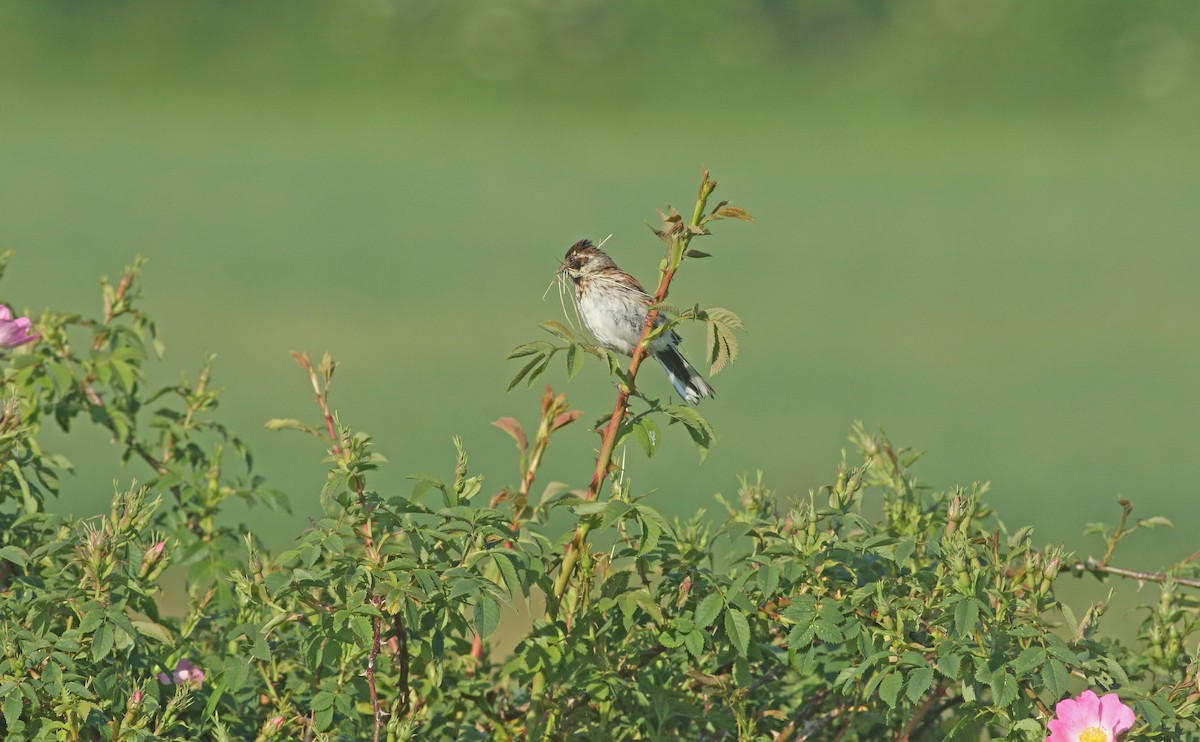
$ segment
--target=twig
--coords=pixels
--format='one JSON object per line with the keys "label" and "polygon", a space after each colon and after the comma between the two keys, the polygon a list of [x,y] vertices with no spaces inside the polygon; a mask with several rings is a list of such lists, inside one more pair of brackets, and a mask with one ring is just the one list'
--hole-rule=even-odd
{"label": "twig", "polygon": [[397,641],[397,651],[399,667],[400,712],[408,714],[410,690],[409,685],[409,663],[407,633],[403,615],[403,606],[395,615],[393,621],[393,628]]}
{"label": "twig", "polygon": [[1097,574],[1112,574],[1144,582],[1161,584],[1169,580],[1181,585],[1194,588],[1200,588],[1200,579],[1179,577],[1160,572],[1146,572],[1118,567],[1099,562],[1090,557],[1086,561],[1060,565],[1060,572],[1072,572],[1076,574],[1088,573]]}
{"label": "twig", "polygon": [[895,735],[896,742],[909,742],[910,738],[914,731],[920,724],[924,717],[934,705],[936,701],[940,698],[945,688],[945,680],[939,680],[933,691],[916,711],[905,726],[903,730]]}
{"label": "twig", "polygon": [[1054,717],[1053,713],[1040,698],[1035,690],[1027,682],[1020,682],[1020,686],[1024,693],[1034,702],[1043,718],[1048,719]]}
{"label": "twig", "polygon": [[[373,633],[372,644],[369,656],[367,672],[367,682],[372,705],[374,724],[374,731],[373,738],[374,742],[379,742],[383,716],[375,681],[375,666],[380,647],[380,616],[374,616],[372,620],[372,629]],[[380,600],[377,596],[374,601],[378,609]]]}

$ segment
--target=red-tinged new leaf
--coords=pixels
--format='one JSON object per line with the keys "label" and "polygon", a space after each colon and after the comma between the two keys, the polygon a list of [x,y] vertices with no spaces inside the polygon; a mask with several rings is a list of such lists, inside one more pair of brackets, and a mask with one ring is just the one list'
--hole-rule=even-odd
{"label": "red-tinged new leaf", "polygon": [[732,218],[750,222],[755,222],[753,216],[743,209],[735,206],[726,206],[714,212],[711,216],[712,219]]}
{"label": "red-tinged new leaf", "polygon": [[511,417],[504,417],[492,422],[492,424],[505,432],[513,438],[516,442],[519,451],[523,457],[527,448],[527,438],[526,434],[518,421]]}
{"label": "red-tinged new leaf", "polygon": [[571,410],[557,416],[552,422],[550,429],[551,433],[575,421],[581,416],[582,412],[578,410]]}

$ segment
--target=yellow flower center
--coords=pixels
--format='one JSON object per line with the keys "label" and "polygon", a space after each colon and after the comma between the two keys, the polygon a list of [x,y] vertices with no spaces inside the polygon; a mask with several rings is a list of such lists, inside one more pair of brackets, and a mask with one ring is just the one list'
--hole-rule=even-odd
{"label": "yellow flower center", "polygon": [[1093,726],[1080,733],[1078,737],[1078,742],[1108,742],[1108,734],[1099,727]]}

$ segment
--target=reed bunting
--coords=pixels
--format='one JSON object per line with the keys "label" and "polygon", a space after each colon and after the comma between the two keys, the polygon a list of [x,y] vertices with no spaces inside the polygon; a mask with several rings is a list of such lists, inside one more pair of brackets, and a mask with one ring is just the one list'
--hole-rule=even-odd
{"label": "reed bunting", "polygon": [[[633,277],[620,269],[609,256],[585,239],[574,244],[567,252],[558,272],[566,275],[576,284],[575,299],[583,323],[602,346],[625,355],[631,355],[640,340],[653,299]],[[664,369],[677,392],[690,403],[697,403],[701,398],[715,396],[712,387],[685,358],[678,348],[682,338],[671,329],[651,341],[648,350]],[[667,321],[660,312],[656,318],[656,327]]]}

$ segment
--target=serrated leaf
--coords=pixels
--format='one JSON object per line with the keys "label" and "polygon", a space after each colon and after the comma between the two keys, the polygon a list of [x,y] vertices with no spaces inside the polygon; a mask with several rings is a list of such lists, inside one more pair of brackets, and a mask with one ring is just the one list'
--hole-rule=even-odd
{"label": "serrated leaf", "polygon": [[579,346],[573,344],[568,349],[566,355],[566,364],[568,375],[568,380],[573,379],[581,370],[583,365],[584,353],[580,352]]}
{"label": "serrated leaf", "polygon": [[161,625],[148,620],[134,620],[133,625],[140,634],[154,639],[161,643],[171,646],[173,645],[173,640],[167,628]]}
{"label": "serrated leaf", "polygon": [[524,592],[524,588],[520,582],[517,572],[510,558],[505,554],[497,551],[493,551],[492,556],[493,560],[501,574],[509,592],[514,597]]}
{"label": "serrated leaf", "polygon": [[115,638],[114,632],[111,624],[104,623],[94,634],[91,652],[93,660],[98,662],[102,660],[107,656],[114,646]]}
{"label": "serrated leaf", "polygon": [[755,221],[753,217],[746,211],[740,207],[732,206],[725,206],[711,213],[710,218],[714,220],[726,218],[736,219],[751,222]]}
{"label": "serrated leaf", "polygon": [[[537,365],[545,360],[545,356],[539,354],[526,364],[513,378],[507,388],[507,391],[510,391],[526,377]],[[532,377],[530,382],[532,384]]]}
{"label": "serrated leaf", "polygon": [[560,322],[553,320],[548,320],[540,323],[540,326],[548,332],[560,338],[569,343],[575,343],[575,338],[572,332]]}
{"label": "serrated leaf", "polygon": [[19,723],[19,719],[23,709],[23,694],[14,689],[10,691],[4,700],[3,707],[3,712],[6,724],[6,729],[11,730],[18,728]]}
{"label": "serrated leaf", "polygon": [[516,442],[519,451],[523,457],[527,447],[527,436],[519,422],[515,418],[509,417],[503,417],[492,422],[492,425],[502,430],[512,437]]}
{"label": "serrated leaf", "polygon": [[705,597],[697,607],[694,618],[694,624],[701,629],[706,628],[715,620],[724,605],[724,598],[719,594],[714,592]]}
{"label": "serrated leaf", "polygon": [[1000,708],[1007,708],[1016,700],[1018,689],[1017,682],[1014,676],[1006,670],[1002,669],[994,673],[990,686],[993,698],[993,703]]}
{"label": "serrated leaf", "polygon": [[800,651],[809,647],[812,643],[815,633],[815,624],[797,624],[789,631],[788,642],[788,646],[791,651]]}
{"label": "serrated leaf", "polygon": [[549,342],[540,340],[520,345],[512,350],[506,358],[511,359],[532,355],[544,355],[552,350],[555,347]]}
{"label": "serrated leaf", "polygon": [[895,708],[897,699],[903,683],[903,674],[896,668],[884,678],[878,685],[878,691],[881,699],[887,704],[889,708]]}
{"label": "serrated leaf", "polygon": [[609,503],[605,502],[592,501],[590,502],[583,502],[576,504],[573,508],[573,512],[579,516],[593,515],[604,511]]}
{"label": "serrated leaf", "polygon": [[656,423],[648,417],[640,417],[633,424],[633,431],[636,438],[648,457],[653,457],[658,448],[661,439],[659,429]]}
{"label": "serrated leaf", "polygon": [[924,666],[915,670],[910,674],[906,692],[907,697],[911,702],[916,703],[929,689],[932,685],[934,676],[934,668],[931,666]]}
{"label": "serrated leaf", "polygon": [[959,677],[962,655],[951,652],[939,657],[937,664],[937,669],[945,676],[949,679],[953,680]]}
{"label": "serrated leaf", "polygon": [[774,563],[768,563],[761,566],[757,574],[757,580],[760,591],[765,599],[769,599],[773,597],[780,580],[781,571]]}
{"label": "serrated leaf", "polygon": [[482,595],[475,601],[474,612],[474,628],[481,638],[485,638],[494,632],[499,623],[500,609],[497,601],[486,595]]}
{"label": "serrated leaf", "polygon": [[975,627],[978,620],[979,606],[979,601],[973,598],[967,598],[958,602],[955,608],[955,629],[956,635],[960,638],[966,637]]}
{"label": "serrated leaf", "polygon": [[0,558],[18,565],[24,567],[27,561],[28,557],[25,551],[14,545],[7,545],[0,548]]}
{"label": "serrated leaf", "polygon": [[1174,527],[1172,521],[1165,517],[1161,516],[1154,516],[1150,518],[1139,520],[1137,524],[1140,527],[1149,529],[1157,527],[1165,527],[1172,528]]}
{"label": "serrated leaf", "polygon": [[1104,655],[1102,659],[1119,686],[1125,687],[1130,685],[1130,680],[1126,672],[1117,661],[1108,655]]}
{"label": "serrated leaf", "polygon": [[661,535],[662,530],[658,524],[652,519],[648,518],[643,518],[639,520],[642,530],[642,537],[639,544],[637,552],[640,557],[651,551],[658,545]]}
{"label": "serrated leaf", "polygon": [[899,566],[903,566],[915,549],[916,543],[914,539],[910,538],[904,538],[896,543],[894,554],[894,561]]}
{"label": "serrated leaf", "polygon": [[715,432],[710,423],[698,412],[693,408],[676,405],[664,405],[661,410],[675,420],[683,424],[699,450],[701,462],[706,456],[707,450],[712,444],[715,438]]}
{"label": "serrated leaf", "polygon": [[266,429],[271,431],[286,430],[296,430],[308,433],[317,433],[316,429],[312,426],[294,419],[280,418],[274,418],[268,420],[265,425]]}
{"label": "serrated leaf", "polygon": [[826,620],[822,619],[815,622],[814,629],[816,635],[821,641],[830,644],[840,643],[844,638],[842,631],[838,625]]}
{"label": "serrated leaf", "polygon": [[744,655],[748,652],[750,637],[750,630],[747,617],[741,610],[731,606],[726,609],[725,616],[725,627],[726,635],[740,654]]}
{"label": "serrated leaf", "polygon": [[1021,652],[1012,664],[1013,671],[1019,676],[1025,675],[1040,667],[1047,657],[1045,649],[1039,646],[1031,646]]}

